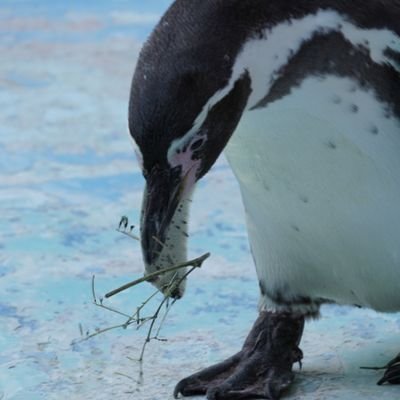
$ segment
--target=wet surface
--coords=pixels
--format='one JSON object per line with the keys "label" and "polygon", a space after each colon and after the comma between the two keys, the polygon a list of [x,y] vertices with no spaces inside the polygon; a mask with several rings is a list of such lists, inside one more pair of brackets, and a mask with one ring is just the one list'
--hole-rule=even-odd
{"label": "wet surface", "polygon": [[[123,317],[92,305],[91,278],[96,275],[95,288],[99,296],[143,274],[139,245],[135,241],[115,231],[121,215],[127,215],[132,223],[138,222],[143,182],[127,132],[127,105],[131,76],[140,45],[169,1],[150,1],[40,2],[6,0],[0,4],[0,218],[0,399],[110,399],[134,398],[159,400],[169,398],[178,379],[237,351],[257,314],[258,286],[248,247],[238,187],[224,159],[220,160],[196,191],[190,225],[190,255],[194,257],[210,251],[212,256],[201,269],[191,274],[186,296],[172,308],[160,336],[168,342],[152,341],[145,352],[143,384],[138,385],[139,365],[136,361],[147,333],[146,325],[138,331],[133,327],[107,332],[87,341],[79,342],[88,333],[126,321]],[[322,319],[307,324],[303,343],[304,365],[290,399],[400,399],[400,388],[374,386],[382,373],[358,369],[363,365],[383,365],[400,351],[400,317],[344,307],[324,307]],[[141,285],[103,303],[129,314],[154,291],[150,285]],[[157,299],[149,309],[157,307]]]}

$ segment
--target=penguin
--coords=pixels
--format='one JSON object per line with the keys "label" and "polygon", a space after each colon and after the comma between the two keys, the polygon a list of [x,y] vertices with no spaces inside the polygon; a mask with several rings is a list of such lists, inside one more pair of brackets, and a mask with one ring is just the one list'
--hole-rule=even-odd
{"label": "penguin", "polygon": [[[293,364],[301,362],[303,355],[299,346],[306,319],[319,317],[321,304],[355,305],[383,312],[400,312],[400,0],[176,0],[165,13],[142,48],[132,80],[129,104],[129,131],[136,145],[136,153],[145,179],[140,230],[145,270],[149,273],[186,260],[187,232],[190,203],[196,183],[208,173],[223,150],[240,186],[250,245],[260,287],[259,315],[239,352],[226,360],[181,380],[174,390],[175,397],[204,394],[210,400],[227,400],[258,398],[279,399],[294,380]],[[185,292],[184,270],[157,277],[152,283],[165,293],[170,282],[182,280],[172,297],[181,298]],[[390,362],[380,383],[400,383],[400,359],[400,354]]]}

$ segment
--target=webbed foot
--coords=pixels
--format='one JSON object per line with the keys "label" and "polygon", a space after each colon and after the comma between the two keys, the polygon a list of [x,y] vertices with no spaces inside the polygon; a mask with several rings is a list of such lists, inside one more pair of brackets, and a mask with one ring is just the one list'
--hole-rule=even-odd
{"label": "webbed foot", "polygon": [[297,362],[301,363],[302,353],[298,346],[302,335],[304,324],[304,317],[287,313],[261,312],[245,342],[241,351],[224,361],[205,369],[182,380],[178,383],[174,391],[175,399],[180,393],[184,396],[206,395],[208,400],[242,400],[254,398],[276,400],[280,398],[281,394],[292,383],[294,376],[292,369],[293,364]]}
{"label": "webbed foot", "polygon": [[383,377],[376,384],[381,385],[385,383],[396,384],[400,384],[400,354],[398,354],[396,358],[395,358],[387,364],[386,368],[387,368],[385,372]]}

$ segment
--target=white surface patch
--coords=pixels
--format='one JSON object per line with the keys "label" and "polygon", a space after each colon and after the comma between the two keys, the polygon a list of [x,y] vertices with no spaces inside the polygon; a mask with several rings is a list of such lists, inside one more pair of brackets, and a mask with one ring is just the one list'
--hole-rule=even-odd
{"label": "white surface patch", "polygon": [[[288,96],[271,104],[267,108],[251,111],[244,114],[238,128],[227,147],[227,156],[240,184],[247,216],[248,229],[259,278],[270,292],[279,289],[289,296],[327,297],[340,303],[357,304],[383,311],[400,310],[399,272],[400,273],[400,121],[385,115],[386,105],[379,102],[372,90],[366,91],[349,79],[331,76],[323,80],[308,78]],[[261,306],[275,307],[267,298]],[[352,111],[352,105],[359,107],[357,112]],[[377,134],[371,131],[372,126],[377,128]]]}

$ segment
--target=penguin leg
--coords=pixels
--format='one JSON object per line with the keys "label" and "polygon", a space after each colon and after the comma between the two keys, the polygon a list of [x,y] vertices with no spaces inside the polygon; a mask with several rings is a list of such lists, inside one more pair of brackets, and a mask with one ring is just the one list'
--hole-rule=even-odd
{"label": "penguin leg", "polygon": [[184,396],[206,395],[208,400],[241,400],[257,398],[275,400],[279,399],[282,392],[292,383],[294,376],[292,369],[294,363],[300,362],[303,356],[299,346],[304,326],[304,316],[285,312],[272,312],[262,311],[259,316],[245,341],[241,350],[233,356],[222,362],[207,368],[180,381],[176,386],[174,392],[175,399],[180,394]]}
{"label": "penguin leg", "polygon": [[387,364],[386,368],[387,368],[385,372],[383,377],[376,383],[379,385],[381,385],[387,382],[387,383],[394,384],[400,384],[400,352],[394,359]]}

